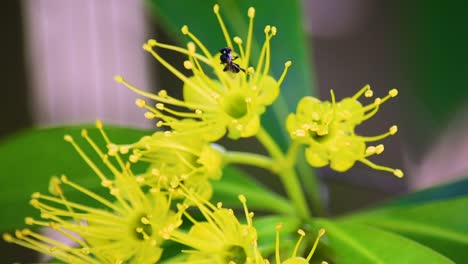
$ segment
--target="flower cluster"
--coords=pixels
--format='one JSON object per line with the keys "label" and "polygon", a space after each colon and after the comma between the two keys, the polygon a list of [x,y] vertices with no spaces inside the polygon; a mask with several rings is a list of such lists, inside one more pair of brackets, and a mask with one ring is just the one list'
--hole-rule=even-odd
{"label": "flower cluster", "polygon": [[[82,135],[100,158],[104,168],[93,161],[90,157],[75,141],[70,135],[65,135],[65,140],[71,143],[81,157],[100,179],[100,183],[109,193],[101,195],[71,181],[65,175],[59,178],[53,177],[50,186],[51,195],[36,193],[32,194],[31,205],[39,210],[42,220],[37,220],[30,217],[26,218],[26,224],[51,228],[75,243],[73,248],[62,241],[47,237],[29,229],[19,230],[15,232],[16,238],[8,234],[4,235],[5,240],[40,252],[69,263],[149,263],[156,263],[160,258],[162,253],[163,231],[174,230],[181,224],[182,211],[176,212],[171,209],[171,194],[157,187],[146,188],[140,184],[137,176],[133,174],[130,162],[124,160],[109,139],[103,129],[102,124],[98,121],[97,126],[106,142],[108,147],[108,151],[103,151],[88,135],[86,130],[82,130]],[[62,185],[66,185],[82,195],[88,200],[90,205],[78,203],[67,199]],[[112,174],[112,178],[107,177]]]}
{"label": "flower cluster", "polygon": [[[234,50],[233,41],[237,46],[238,52],[233,51],[228,54],[232,60],[236,59],[236,65],[245,71],[236,73],[230,71],[221,64],[222,60],[212,53],[189,29],[186,25],[182,27],[182,33],[191,39],[186,48],[160,43],[152,38],[142,47],[151,54],[165,67],[184,83],[183,90],[183,100],[172,97],[164,89],[155,94],[144,92],[125,80],[122,76],[116,76],[115,80],[141,95],[157,102],[154,106],[149,105],[142,100],[137,100],[137,105],[148,110],[145,116],[149,119],[158,119],[156,126],[165,127],[186,133],[202,135],[206,140],[212,142],[218,140],[227,133],[230,138],[235,139],[253,136],[258,132],[260,125],[260,117],[266,107],[272,104],[278,96],[280,86],[285,77],[291,62],[286,62],[284,71],[278,81],[269,75],[270,65],[270,39],[278,33],[276,27],[266,26],[264,30],[265,40],[255,67],[250,65],[252,60],[251,51],[255,12],[253,7],[249,8],[247,15],[249,19],[249,24],[245,47],[242,39],[237,36],[232,39],[220,14],[219,5],[214,5],[214,11],[229,50]],[[174,51],[186,55],[187,59],[182,66],[192,72],[192,76],[187,76],[168,63],[156,50],[163,49]],[[182,106],[185,110],[176,110]],[[196,50],[201,49],[201,54]]]}
{"label": "flower cluster", "polygon": [[288,116],[286,125],[292,139],[307,145],[305,153],[307,161],[311,166],[318,167],[322,167],[329,164],[332,169],[342,172],[348,170],[354,165],[357,160],[375,169],[392,172],[396,177],[403,177],[403,172],[399,169],[393,169],[388,167],[375,164],[366,158],[376,154],[381,154],[384,150],[384,145],[380,144],[375,146],[367,146],[366,143],[377,141],[394,134],[398,131],[397,126],[391,126],[387,132],[381,135],[370,137],[361,136],[355,133],[355,127],[375,115],[378,111],[381,104],[393,97],[397,96],[398,91],[395,89],[390,90],[385,98],[376,98],[370,105],[362,105],[358,100],[363,94],[367,97],[372,97],[373,93],[368,84],[352,97],[343,99],[339,102],[335,102],[335,97],[333,91],[331,91],[332,102],[322,101],[313,97],[303,97],[298,104],[296,113],[292,113]]}
{"label": "flower cluster", "polygon": [[223,264],[226,263],[245,263],[249,264],[258,263],[264,263],[257,246],[257,233],[252,223],[253,213],[249,212],[246,203],[246,198],[242,195],[238,196],[243,206],[246,219],[246,224],[242,224],[236,217],[232,209],[222,208],[222,203],[219,203],[215,206],[208,201],[189,192],[185,192],[187,198],[193,202],[203,217],[204,221],[198,221],[186,211],[185,215],[191,222],[192,226],[188,232],[176,231],[171,233],[171,239],[192,248],[192,250],[187,251],[187,262]]}
{"label": "flower cluster", "polygon": [[139,175],[138,180],[153,187],[164,188],[164,189],[177,188],[181,182],[187,187],[195,190],[204,197],[208,199],[212,196],[212,191],[209,179],[219,179],[222,174],[222,157],[221,150],[216,149],[214,145],[210,144],[199,137],[182,135],[176,131],[172,132],[168,131],[163,132],[159,131],[150,136],[144,136],[136,143],[129,145],[120,146],[120,151],[126,152],[132,150],[130,157],[130,162],[145,162],[149,164],[149,168],[147,173]]}
{"label": "flower cluster", "polygon": [[[134,160],[136,154],[131,154],[127,162],[124,157],[131,145],[119,147],[111,142],[104,130],[101,122],[97,120],[97,125],[107,145],[107,151],[100,149],[95,141],[83,129],[82,136],[99,157],[104,167],[96,163],[75,141],[69,134],[64,137],[71,145],[98,177],[107,194],[99,194],[85,187],[71,181],[65,176],[51,178],[50,195],[39,193],[32,194],[31,205],[40,211],[41,221],[27,216],[26,223],[34,226],[51,228],[61,235],[61,238],[52,238],[28,229],[17,230],[14,235],[4,234],[4,240],[32,249],[67,263],[109,263],[157,263],[163,254],[162,244],[168,239],[193,249],[184,251],[184,263],[255,264],[270,263],[262,255],[258,247],[257,231],[253,225],[253,213],[248,210],[245,196],[239,194],[239,199],[244,209],[245,223],[239,220],[232,209],[223,208],[221,202],[214,205],[194,188],[189,188],[185,182],[177,181],[167,186],[145,180],[148,175],[136,175],[132,172],[130,160]],[[308,263],[324,231],[321,232],[307,258],[296,257],[304,232],[299,230],[301,237],[291,257],[284,261],[279,260],[279,228],[277,228],[276,263]],[[67,186],[89,199],[89,205],[67,199],[62,184]],[[188,231],[179,228],[187,219],[191,226]],[[140,158],[153,158],[150,153],[137,152]],[[178,195],[184,199],[175,205],[172,198]],[[131,147],[136,148],[147,138],[143,138]],[[189,207],[195,207],[197,212],[189,212]],[[73,245],[66,243],[63,238],[70,240]],[[201,215],[204,220],[197,220],[197,215]]]}

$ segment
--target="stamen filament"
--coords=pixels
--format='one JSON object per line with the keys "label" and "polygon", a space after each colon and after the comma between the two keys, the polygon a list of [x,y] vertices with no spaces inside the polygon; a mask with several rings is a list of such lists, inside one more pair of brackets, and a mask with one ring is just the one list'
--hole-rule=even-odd
{"label": "stamen filament", "polygon": [[372,162],[367,159],[363,158],[363,159],[358,160],[370,167],[377,170],[385,171],[393,173],[396,176],[400,178],[403,177],[403,174],[401,170],[388,167],[380,165],[378,165]]}
{"label": "stamen filament", "polygon": [[103,182],[108,180],[104,173],[101,171],[89,157],[76,143],[70,135],[67,135],[64,137],[65,141],[66,141],[72,144],[72,145],[81,157],[87,164],[95,173],[101,180]]}
{"label": "stamen filament", "polygon": [[215,4],[213,8],[215,14],[220,26],[225,39],[228,47],[233,47],[231,40],[231,38],[222,18],[220,14],[219,13],[219,5]]}
{"label": "stamen filament", "polygon": [[351,97],[354,100],[360,99],[358,98],[360,97],[367,91],[371,89],[369,88],[371,88],[369,84],[366,84],[364,87],[359,90],[356,94]]}
{"label": "stamen filament", "polygon": [[254,22],[255,13],[255,9],[252,7],[251,6],[248,10],[249,23],[247,36],[246,45],[246,53],[244,58],[243,56],[243,65],[242,65],[245,69],[249,65],[250,55],[251,55],[252,41]]}

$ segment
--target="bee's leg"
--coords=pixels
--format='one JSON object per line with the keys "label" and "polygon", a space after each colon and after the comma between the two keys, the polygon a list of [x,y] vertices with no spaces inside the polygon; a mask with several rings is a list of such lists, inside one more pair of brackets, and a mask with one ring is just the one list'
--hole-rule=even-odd
{"label": "bee's leg", "polygon": [[230,65],[226,64],[223,70],[225,72],[229,70],[229,66]]}
{"label": "bee's leg", "polygon": [[234,56],[232,60],[235,60],[239,58],[239,56],[235,56],[235,58]]}
{"label": "bee's leg", "polygon": [[237,63],[233,63],[234,68],[236,73],[240,72],[238,71],[243,71],[245,74],[245,69],[241,68]]}

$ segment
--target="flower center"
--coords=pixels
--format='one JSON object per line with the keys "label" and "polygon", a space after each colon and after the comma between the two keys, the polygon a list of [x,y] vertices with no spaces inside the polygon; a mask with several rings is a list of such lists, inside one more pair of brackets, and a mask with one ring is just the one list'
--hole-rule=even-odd
{"label": "flower center", "polygon": [[131,228],[133,228],[133,233],[136,239],[139,240],[144,240],[151,236],[153,232],[153,230],[152,226],[148,221],[147,215],[143,213],[142,212],[135,220],[135,225]]}
{"label": "flower center", "polygon": [[319,128],[317,131],[308,130],[309,135],[312,139],[318,143],[325,143],[329,140],[335,136],[335,134],[334,127],[330,124],[326,125],[326,123],[325,123],[320,120],[316,122]]}
{"label": "flower center", "polygon": [[225,252],[226,252],[226,258],[225,256],[226,263],[231,263],[233,262],[237,264],[243,264],[245,263],[247,258],[244,248],[238,245],[230,245],[232,246],[228,246]]}
{"label": "flower center", "polygon": [[309,134],[312,139],[318,143],[324,143],[330,139],[331,137],[330,133],[328,133],[324,135],[319,135],[314,131],[310,131],[309,129]]}
{"label": "flower center", "polygon": [[230,116],[236,119],[238,119],[242,117],[246,114],[248,110],[247,108],[247,104],[244,97],[240,94],[239,93],[235,93],[233,94],[228,96],[225,100],[223,106],[224,111]]}

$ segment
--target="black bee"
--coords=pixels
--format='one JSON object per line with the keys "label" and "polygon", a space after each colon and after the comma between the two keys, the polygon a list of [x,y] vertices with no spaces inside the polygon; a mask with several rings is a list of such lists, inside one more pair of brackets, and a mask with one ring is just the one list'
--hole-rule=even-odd
{"label": "black bee", "polygon": [[241,71],[245,72],[245,69],[241,68],[238,64],[233,62],[235,60],[239,57],[237,56],[234,57],[231,53],[232,51],[232,49],[228,47],[225,47],[219,50],[220,54],[221,52],[220,58],[221,64],[225,64],[223,71],[228,71],[228,70],[234,73],[239,73],[237,72]]}

